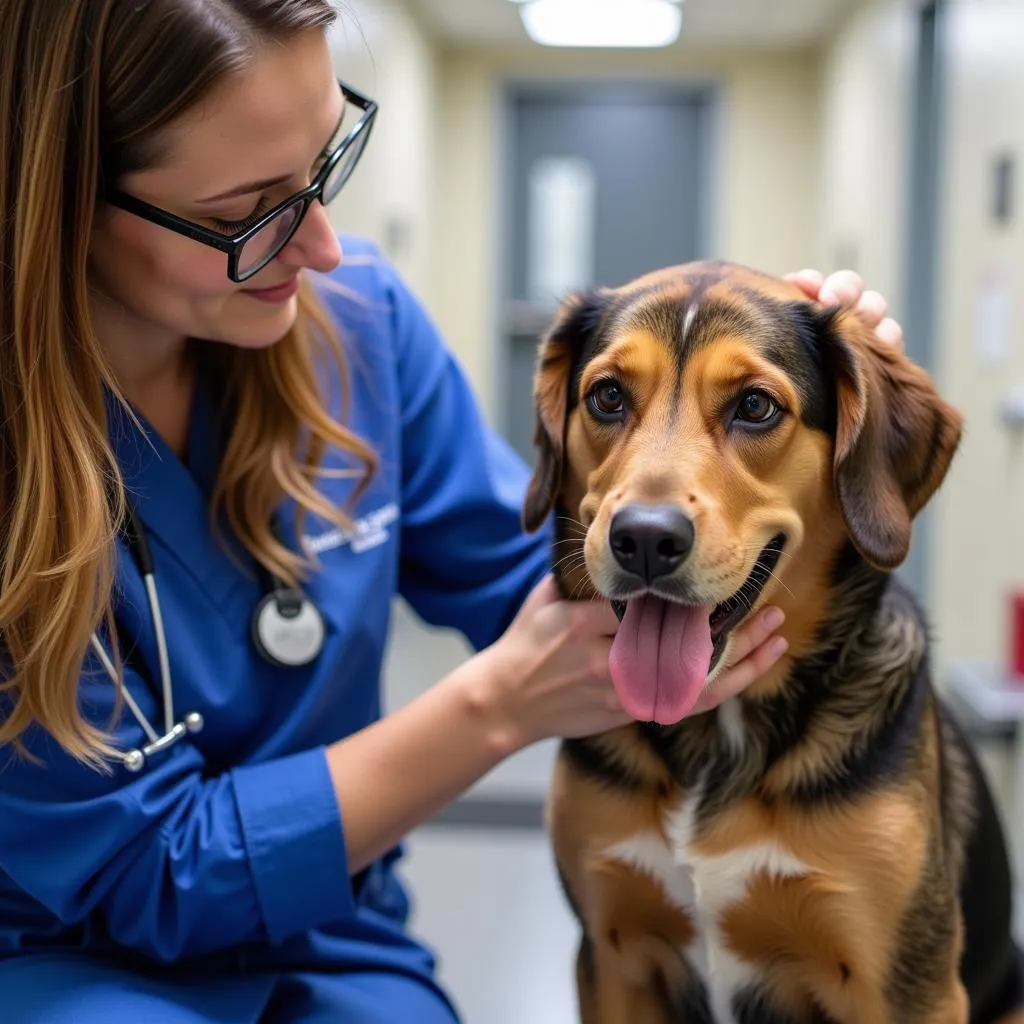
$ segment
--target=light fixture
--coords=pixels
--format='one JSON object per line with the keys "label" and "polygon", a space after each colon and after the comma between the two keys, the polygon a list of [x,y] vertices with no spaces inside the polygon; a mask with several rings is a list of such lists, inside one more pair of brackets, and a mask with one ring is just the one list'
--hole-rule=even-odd
{"label": "light fixture", "polygon": [[663,47],[673,44],[679,38],[682,16],[680,0],[513,0],[518,4],[524,28],[532,40],[546,46],[573,47]]}

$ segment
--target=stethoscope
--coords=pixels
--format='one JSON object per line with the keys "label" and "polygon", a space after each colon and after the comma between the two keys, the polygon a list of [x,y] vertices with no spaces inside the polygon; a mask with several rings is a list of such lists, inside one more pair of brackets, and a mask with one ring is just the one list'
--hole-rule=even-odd
{"label": "stethoscope", "polygon": [[[203,715],[195,711],[188,713],[179,721],[175,721],[170,663],[151,550],[142,524],[133,507],[129,504],[125,534],[126,543],[143,577],[155,635],[161,684],[165,732],[158,734],[128,690],[95,632],[91,637],[91,645],[114,684],[120,689],[126,703],[146,735],[148,742],[121,755],[124,766],[132,774],[141,771],[148,759],[172,746],[186,736],[199,733],[204,727]],[[325,634],[324,620],[315,603],[298,588],[290,587],[260,566],[260,575],[264,594],[252,613],[251,632],[254,645],[262,658],[276,667],[296,667],[308,664],[317,658],[323,649]]]}

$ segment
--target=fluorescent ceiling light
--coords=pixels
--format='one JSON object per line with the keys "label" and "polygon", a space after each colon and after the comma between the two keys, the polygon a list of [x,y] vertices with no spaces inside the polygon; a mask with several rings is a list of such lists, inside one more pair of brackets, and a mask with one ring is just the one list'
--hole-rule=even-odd
{"label": "fluorescent ceiling light", "polygon": [[530,38],[543,45],[569,47],[662,47],[674,43],[679,37],[681,26],[681,6],[677,0],[526,0],[519,3],[521,19]]}

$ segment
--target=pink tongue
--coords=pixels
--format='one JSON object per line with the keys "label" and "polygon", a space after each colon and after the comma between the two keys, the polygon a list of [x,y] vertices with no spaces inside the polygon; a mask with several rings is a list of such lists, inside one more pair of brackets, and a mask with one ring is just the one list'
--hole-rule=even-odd
{"label": "pink tongue", "polygon": [[665,725],[677,723],[692,709],[701,694],[709,669],[713,650],[708,609],[683,605],[648,596],[629,601],[612,646],[610,661],[611,674],[620,702],[627,714],[640,721],[651,721]]}

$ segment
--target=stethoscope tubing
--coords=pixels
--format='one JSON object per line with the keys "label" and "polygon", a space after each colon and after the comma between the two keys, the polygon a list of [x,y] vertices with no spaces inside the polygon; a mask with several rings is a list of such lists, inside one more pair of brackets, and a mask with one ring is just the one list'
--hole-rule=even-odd
{"label": "stethoscope tubing", "polygon": [[[157,586],[154,561],[144,527],[130,501],[127,509],[125,540],[143,578],[156,641],[164,730],[162,734],[158,733],[128,689],[122,677],[94,631],[89,641],[111,680],[120,691],[128,707],[144,732],[148,742],[122,754],[122,762],[129,772],[140,772],[151,757],[171,747],[187,735],[199,733],[205,725],[203,717],[198,711],[189,712],[179,721],[175,720],[172,678],[168,646]],[[273,664],[284,667],[306,664],[318,656],[323,644],[323,622],[318,610],[300,590],[286,587],[268,573],[260,571],[266,595],[260,604],[256,614],[266,613],[268,597],[286,606],[283,621],[297,623],[306,630],[305,647],[301,646],[303,636],[299,634],[300,649],[289,659],[283,654],[276,654],[261,637],[254,618],[254,641],[261,656]]]}

